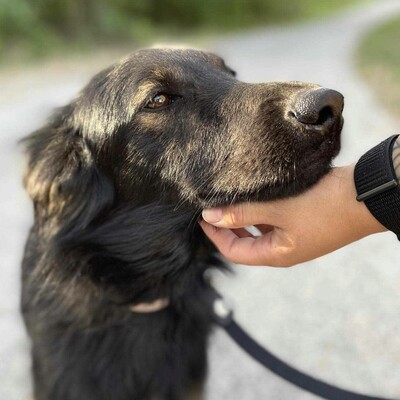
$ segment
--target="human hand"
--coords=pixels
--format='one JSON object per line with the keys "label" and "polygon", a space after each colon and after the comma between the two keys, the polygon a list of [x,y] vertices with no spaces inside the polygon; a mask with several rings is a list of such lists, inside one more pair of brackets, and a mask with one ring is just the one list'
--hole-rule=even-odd
{"label": "human hand", "polygon": [[[259,203],[244,203],[222,208],[203,211],[203,219],[200,224],[204,232],[226,258],[232,262],[249,265],[265,265],[281,267],[290,266],[316,258],[340,248],[365,236],[387,230],[370,213],[364,203],[356,201],[356,191],[353,178],[354,164],[344,167],[334,168],[314,186],[300,195],[281,200]],[[243,228],[251,225],[257,226],[262,236],[254,236]]]}

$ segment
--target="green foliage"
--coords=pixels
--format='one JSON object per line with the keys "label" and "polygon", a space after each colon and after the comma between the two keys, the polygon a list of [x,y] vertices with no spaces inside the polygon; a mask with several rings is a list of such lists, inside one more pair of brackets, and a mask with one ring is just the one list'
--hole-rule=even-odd
{"label": "green foliage", "polygon": [[33,56],[51,52],[59,46],[90,45],[97,43],[118,42],[124,40],[139,43],[152,37],[157,40],[162,40],[161,36],[167,32],[181,33],[206,32],[214,32],[246,28],[262,24],[279,23],[310,17],[323,15],[336,9],[361,0],[303,0],[299,1],[271,0],[0,0],[0,58],[18,49]]}
{"label": "green foliage", "polygon": [[[208,28],[224,30],[241,28],[268,23],[278,23],[326,14],[336,9],[357,2],[353,0],[303,0],[299,1],[277,0],[161,0],[146,0],[140,9],[134,6],[130,9],[142,15],[155,23],[165,26],[174,26],[189,29]],[[120,0],[123,4],[124,0]]]}
{"label": "green foliage", "polygon": [[33,55],[39,55],[47,53],[47,47],[52,45],[56,40],[55,34],[41,21],[37,12],[27,0],[18,0],[14,1],[0,0],[0,57],[4,57],[7,53],[12,52],[16,49],[20,52],[26,52]]}
{"label": "green foliage", "polygon": [[361,62],[371,65],[380,66],[384,66],[394,71],[400,80],[400,19],[398,17],[378,27],[367,35],[362,42],[359,53],[360,54]]}
{"label": "green foliage", "polygon": [[400,117],[400,17],[396,18],[376,28],[367,35],[363,40],[358,51],[357,58],[357,64],[363,75],[371,84],[376,94],[379,98],[396,116]]}

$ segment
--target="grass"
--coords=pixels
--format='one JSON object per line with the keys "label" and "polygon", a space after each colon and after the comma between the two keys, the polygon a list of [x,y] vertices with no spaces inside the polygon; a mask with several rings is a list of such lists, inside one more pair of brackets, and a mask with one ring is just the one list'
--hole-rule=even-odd
{"label": "grass", "polygon": [[378,98],[396,118],[400,120],[400,17],[396,17],[388,22],[376,28],[368,34],[363,40],[358,50],[357,57],[357,65],[362,75],[371,85]]}

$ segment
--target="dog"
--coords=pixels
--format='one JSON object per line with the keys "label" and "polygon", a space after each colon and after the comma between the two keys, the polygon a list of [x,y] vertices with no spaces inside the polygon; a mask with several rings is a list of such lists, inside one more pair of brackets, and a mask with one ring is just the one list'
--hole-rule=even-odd
{"label": "dog", "polygon": [[213,325],[210,298],[213,291],[203,273],[209,268],[226,268],[197,224],[202,208],[248,201],[264,201],[296,195],[310,187],[329,171],[332,159],[339,151],[342,120],[343,98],[338,92],[307,83],[293,82],[250,84],[237,80],[233,71],[215,54],[193,50],[143,49],[97,74],[70,104],[56,111],[45,126],[24,139],[28,159],[24,182],[26,190],[33,201],[35,219],[27,241],[22,270],[22,313],[32,344],[34,395],[36,400],[175,400],[200,398],[207,368],[207,341]]}

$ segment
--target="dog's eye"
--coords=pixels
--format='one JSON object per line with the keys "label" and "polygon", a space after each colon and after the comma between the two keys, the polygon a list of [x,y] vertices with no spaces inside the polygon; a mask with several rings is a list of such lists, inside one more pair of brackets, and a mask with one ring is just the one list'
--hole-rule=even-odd
{"label": "dog's eye", "polygon": [[176,100],[178,96],[169,95],[167,94],[161,93],[156,95],[146,104],[145,108],[154,109],[159,109],[167,106],[171,104]]}

